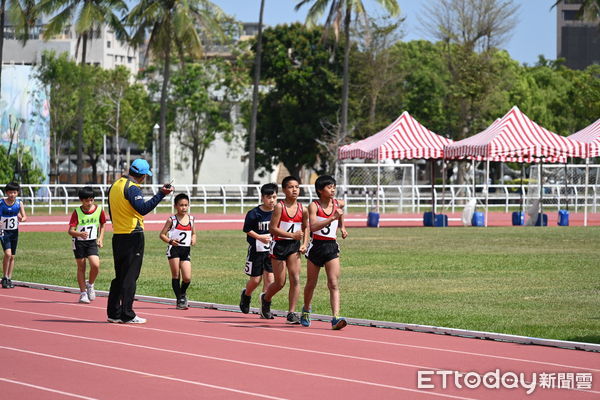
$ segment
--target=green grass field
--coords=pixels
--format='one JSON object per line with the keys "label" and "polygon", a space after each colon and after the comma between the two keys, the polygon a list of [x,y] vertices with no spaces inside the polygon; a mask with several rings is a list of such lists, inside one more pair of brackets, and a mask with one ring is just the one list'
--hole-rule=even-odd
{"label": "green grass field", "polygon": [[[600,343],[600,227],[546,227],[509,227],[505,228],[413,228],[351,229],[349,238],[341,242],[342,260],[341,298],[343,316],[496,332],[556,339]],[[246,249],[243,233],[236,231],[201,231],[192,254],[194,279],[188,295],[193,300],[232,304],[238,304],[240,290],[245,285],[244,265]],[[13,279],[76,287],[76,269],[70,248],[70,239],[66,233],[21,233]],[[138,294],[171,297],[170,274],[164,253],[165,249],[156,232],[147,232],[144,264],[138,284]],[[109,233],[101,253],[102,265],[97,287],[106,291],[114,273]],[[313,308],[315,313],[330,314],[325,277],[322,273]],[[287,309],[287,287],[273,299],[273,309]],[[259,300],[254,295],[253,306],[257,306]]]}

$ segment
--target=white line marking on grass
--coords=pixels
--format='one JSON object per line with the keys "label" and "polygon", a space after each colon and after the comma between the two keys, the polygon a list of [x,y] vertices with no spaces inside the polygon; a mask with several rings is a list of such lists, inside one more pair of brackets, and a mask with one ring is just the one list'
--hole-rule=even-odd
{"label": "white line marking on grass", "polygon": [[216,389],[247,395],[276,400],[285,400],[285,398],[276,397],[226,387],[218,386],[196,381],[193,381],[176,378],[135,370],[108,365],[85,361],[43,353],[5,346],[0,345],[0,349],[8,350],[18,352],[44,357],[55,359],[63,361],[67,361],[97,367],[146,376],[156,378],[174,381],[184,383]]}
{"label": "white line marking on grass", "polygon": [[67,396],[87,400],[98,400],[98,399],[90,397],[79,395],[72,393],[53,389],[46,387],[30,384],[25,382],[17,381],[5,378],[0,377],[0,381],[2,381],[18,385],[20,385],[37,389],[54,393],[56,393]]}
{"label": "white line marking on grass", "polygon": [[[283,329],[272,327],[263,327],[257,326],[252,329],[264,329],[268,330],[295,334],[316,336],[329,338],[337,340],[339,339],[384,345],[413,348],[425,350],[446,352],[456,354],[461,354],[480,357],[485,357],[504,360],[545,365],[598,372],[600,372],[600,369],[562,364],[551,362],[526,359],[504,356],[456,350],[427,346],[415,345],[391,342],[368,339],[351,337],[339,335],[334,335],[310,332],[306,330],[288,329]],[[191,318],[144,312],[144,315],[190,321]],[[7,297],[31,300],[41,300],[37,298],[1,295],[3,297]],[[71,304],[66,303],[57,303],[62,305],[77,306],[81,306],[76,303]],[[195,319],[192,321],[205,322],[213,322],[205,319]],[[86,305],[86,308],[93,308],[105,310],[105,308]],[[238,326],[240,324],[233,323],[222,323],[223,325]],[[9,309],[3,309],[9,311],[20,311]]]}
{"label": "white line marking on grass", "polygon": [[[370,386],[410,392],[455,399],[468,400],[475,400],[470,398],[449,395],[414,389],[361,380],[347,378],[279,367],[218,357],[204,355],[181,351],[142,345],[120,341],[115,341],[104,339],[88,337],[20,326],[0,324],[0,327],[10,328],[53,335],[98,342],[156,351],[205,359],[270,370],[333,380]],[[60,357],[39,353],[46,356],[97,366],[100,366],[117,370],[132,371],[127,369]],[[243,393],[242,391],[199,383],[197,384]],[[134,372],[169,379],[175,379],[138,371]],[[0,346],[2,348],[36,354],[28,351]],[[275,399],[275,397],[253,394],[256,396]],[[129,326],[134,329],[138,328]]]}

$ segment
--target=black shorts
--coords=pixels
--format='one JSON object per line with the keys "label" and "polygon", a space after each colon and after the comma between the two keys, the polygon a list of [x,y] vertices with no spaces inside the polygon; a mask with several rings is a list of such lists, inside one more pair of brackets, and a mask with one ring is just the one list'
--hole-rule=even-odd
{"label": "black shorts", "polygon": [[166,254],[168,259],[180,258],[180,261],[191,261],[190,252],[190,246],[173,246],[169,245]]}
{"label": "black shorts", "polygon": [[255,246],[249,245],[248,251],[244,270],[245,274],[252,277],[261,276],[265,271],[271,273],[273,272],[271,260],[269,252],[256,252]]}
{"label": "black shorts", "polygon": [[2,247],[4,251],[11,249],[12,251],[12,255],[15,255],[16,253],[18,242],[18,230],[4,230],[2,236],[0,236],[0,239],[2,243]]}
{"label": "black shorts", "polygon": [[272,242],[271,247],[270,254],[271,258],[283,261],[287,260],[289,256],[299,252],[300,246],[300,241],[296,240],[278,240]]}
{"label": "black shorts", "polygon": [[309,245],[307,251],[306,256],[308,260],[312,262],[315,266],[322,267],[328,262],[334,259],[339,258],[339,247],[338,243],[334,240],[313,240]]}
{"label": "black shorts", "polygon": [[98,256],[99,252],[97,242],[96,240],[73,240],[73,252],[76,259],[86,258],[90,256]]}

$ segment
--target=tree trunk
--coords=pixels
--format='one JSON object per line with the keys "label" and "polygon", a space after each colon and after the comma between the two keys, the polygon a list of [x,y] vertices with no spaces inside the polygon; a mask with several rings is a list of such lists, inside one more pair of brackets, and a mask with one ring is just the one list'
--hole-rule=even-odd
{"label": "tree trunk", "polygon": [[342,100],[341,127],[341,131],[338,136],[337,141],[339,143],[341,138],[347,136],[348,122],[348,112],[349,90],[349,69],[350,43],[350,31],[351,15],[352,9],[350,4],[346,1],[346,11],[344,21],[344,29],[345,43],[344,52],[343,75]]}
{"label": "tree trunk", "polygon": [[[4,32],[5,20],[6,4],[6,0],[1,0],[0,3],[0,27],[2,30],[2,32]],[[4,34],[0,34],[0,99],[1,97],[1,79],[2,75],[3,55]]]}
{"label": "tree trunk", "polygon": [[84,119],[85,97],[85,74],[86,64],[87,38],[87,32],[82,35],[83,44],[82,47],[81,76],[81,80],[78,107],[77,130],[77,168],[76,181],[78,184],[83,183],[83,175],[82,171],[83,167],[83,137]]}
{"label": "tree trunk", "polygon": [[264,0],[261,0],[259,19],[256,54],[254,62],[253,95],[252,93],[252,109],[249,140],[249,152],[248,175],[247,183],[250,184],[254,183],[256,148],[256,131],[257,119],[258,97],[259,93],[258,92],[261,70],[262,44],[262,26],[264,6]]}
{"label": "tree trunk", "polygon": [[166,150],[167,152],[166,135],[166,127],[167,105],[168,87],[170,75],[171,49],[171,45],[170,41],[167,41],[167,47],[165,50],[165,54],[163,72],[163,82],[161,91],[160,106],[159,139],[159,165],[158,183],[161,184],[166,182],[165,177],[165,171],[167,163]]}

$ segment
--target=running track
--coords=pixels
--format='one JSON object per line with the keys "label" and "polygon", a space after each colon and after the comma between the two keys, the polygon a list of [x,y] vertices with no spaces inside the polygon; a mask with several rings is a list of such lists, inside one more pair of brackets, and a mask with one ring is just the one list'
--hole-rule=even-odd
{"label": "running track", "polygon": [[[352,325],[341,331],[331,331],[328,323],[316,322],[309,328],[285,325],[282,318],[263,320],[255,315],[196,308],[185,311],[175,310],[172,305],[136,302],[134,307],[141,316],[148,318],[148,324],[135,326],[105,323],[106,297],[99,297],[90,305],[77,304],[77,294],[17,287],[11,290],[0,290],[0,395],[2,399],[230,399],[264,398],[273,399],[594,399],[600,398],[600,353],[479,340],[388,329],[379,329]],[[522,387],[512,389],[458,388],[450,381],[446,389],[441,388],[441,375],[433,380],[437,388],[418,390],[417,371],[438,369],[485,373],[492,371],[524,373],[529,382],[533,373],[591,374],[593,381],[590,389],[576,390],[537,388],[529,397]]]}

